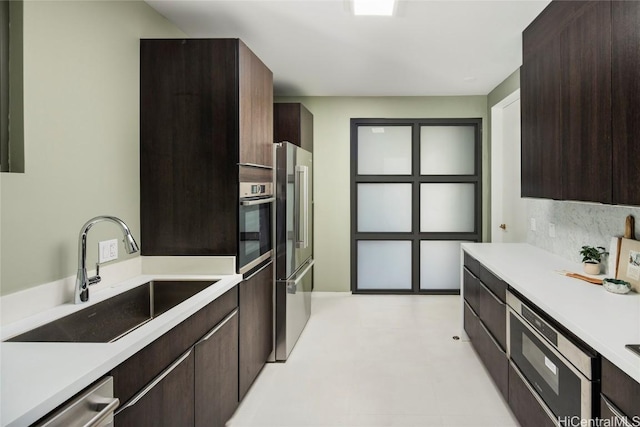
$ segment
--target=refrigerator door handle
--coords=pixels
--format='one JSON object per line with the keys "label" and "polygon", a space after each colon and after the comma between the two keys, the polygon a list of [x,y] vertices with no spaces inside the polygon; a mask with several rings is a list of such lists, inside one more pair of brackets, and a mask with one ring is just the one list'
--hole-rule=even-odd
{"label": "refrigerator door handle", "polygon": [[298,189],[297,196],[298,210],[297,208],[298,217],[296,247],[304,249],[308,247],[309,219],[309,203],[308,199],[309,189],[309,180],[308,167],[303,165],[296,165],[296,181]]}
{"label": "refrigerator door handle", "polygon": [[[305,268],[298,274],[297,274],[295,279],[287,280],[281,280],[277,282],[282,283],[286,283],[289,290],[290,289],[297,289],[297,286],[303,279],[309,271],[315,264],[315,260],[310,260]],[[288,292],[291,293],[296,293],[294,292]]]}

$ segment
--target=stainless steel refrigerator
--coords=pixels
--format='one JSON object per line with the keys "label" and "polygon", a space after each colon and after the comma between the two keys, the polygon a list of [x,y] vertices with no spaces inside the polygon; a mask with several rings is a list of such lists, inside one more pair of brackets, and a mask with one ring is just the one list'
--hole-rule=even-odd
{"label": "stainless steel refrigerator", "polygon": [[311,293],[313,289],[313,180],[312,153],[288,142],[276,143],[276,199],[275,242],[276,246],[275,265],[275,323],[274,344],[276,361],[283,361],[287,359],[310,317],[311,309]]}

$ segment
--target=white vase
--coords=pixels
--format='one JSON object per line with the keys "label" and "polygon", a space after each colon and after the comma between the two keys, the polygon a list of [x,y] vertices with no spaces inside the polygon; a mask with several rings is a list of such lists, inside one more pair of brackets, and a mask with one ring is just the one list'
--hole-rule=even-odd
{"label": "white vase", "polygon": [[583,263],[585,273],[593,275],[597,275],[600,274],[600,264],[590,263],[587,262]]}

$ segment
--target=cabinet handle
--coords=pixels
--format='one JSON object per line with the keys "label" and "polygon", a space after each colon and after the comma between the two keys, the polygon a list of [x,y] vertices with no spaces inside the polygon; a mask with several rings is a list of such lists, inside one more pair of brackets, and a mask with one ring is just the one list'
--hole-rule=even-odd
{"label": "cabinet handle", "polygon": [[115,415],[117,415],[126,409],[133,406],[147,394],[160,382],[168,375],[180,365],[187,357],[189,357],[194,347],[192,347],[181,356],[171,365],[167,368],[142,390],[138,393],[131,399],[122,407],[115,412]]}
{"label": "cabinet handle", "polygon": [[[500,351],[504,353],[503,349],[502,351],[502,346],[499,344],[498,343],[491,333],[480,319],[478,318],[479,319],[479,323],[485,332],[486,332],[490,339],[493,343]],[[506,352],[505,355],[506,357]]]}
{"label": "cabinet handle", "polygon": [[628,421],[628,417],[623,414],[617,407],[617,406],[610,401],[605,395],[601,394],[600,396],[603,401],[616,418],[622,422],[624,427],[633,427],[631,423]]}
{"label": "cabinet handle", "polygon": [[273,167],[271,166],[263,165],[252,163],[238,163],[239,166],[243,166],[256,168],[267,169],[273,169]]}
{"label": "cabinet handle", "polygon": [[243,281],[247,281],[251,279],[262,271],[274,262],[272,261],[270,261],[259,269],[246,278],[243,278]]}
{"label": "cabinet handle", "polygon": [[275,201],[277,199],[274,197],[270,197],[268,198],[259,199],[253,200],[245,200],[240,202],[242,206],[252,206],[270,203]]}
{"label": "cabinet handle", "polygon": [[494,293],[479,280],[478,282],[482,288],[484,288],[485,291],[489,293],[489,294],[499,305],[503,306],[507,305],[499,299]]}
{"label": "cabinet handle", "polygon": [[218,324],[208,333],[195,344],[196,345],[197,345],[209,339],[231,320],[238,312],[238,308],[235,309],[235,310],[228,315]]}
{"label": "cabinet handle", "polygon": [[510,360],[509,363],[525,386],[529,391],[544,411],[554,425],[560,427],[559,421],[556,417],[544,402],[542,399],[535,391],[528,382],[520,371],[518,367]]}

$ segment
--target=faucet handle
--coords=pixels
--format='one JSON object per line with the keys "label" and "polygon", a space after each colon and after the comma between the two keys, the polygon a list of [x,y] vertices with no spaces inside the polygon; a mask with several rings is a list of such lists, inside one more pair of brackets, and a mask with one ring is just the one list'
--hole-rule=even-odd
{"label": "faucet handle", "polygon": [[89,286],[92,285],[99,283],[101,280],[101,278],[99,274],[100,264],[98,263],[96,263],[96,275],[88,278],[88,284]]}

